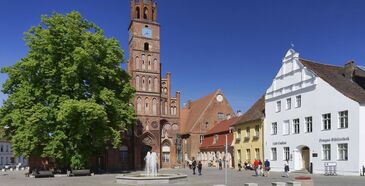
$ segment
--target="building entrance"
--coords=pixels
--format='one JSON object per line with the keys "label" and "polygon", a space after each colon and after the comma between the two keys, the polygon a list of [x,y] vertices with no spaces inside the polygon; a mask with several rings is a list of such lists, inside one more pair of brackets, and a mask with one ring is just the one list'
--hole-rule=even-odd
{"label": "building entrance", "polygon": [[310,148],[307,146],[298,146],[294,151],[294,170],[305,170],[309,171],[310,159]]}

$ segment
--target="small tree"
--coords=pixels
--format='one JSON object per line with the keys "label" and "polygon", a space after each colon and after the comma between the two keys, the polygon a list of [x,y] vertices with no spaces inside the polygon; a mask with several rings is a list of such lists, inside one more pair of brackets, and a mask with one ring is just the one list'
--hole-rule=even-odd
{"label": "small tree", "polygon": [[11,140],[15,154],[27,157],[32,155],[37,156],[55,158],[58,163],[75,168],[82,168],[86,166],[90,156],[101,151],[107,143],[111,143],[115,147],[119,147],[121,140],[121,133],[128,129],[135,121],[134,107],[130,104],[133,97],[134,90],[129,82],[129,75],[119,66],[123,60],[123,53],[116,39],[105,37],[103,31],[93,23],[86,20],[77,12],[72,12],[66,15],[55,13],[51,16],[42,16],[40,25],[32,27],[25,35],[25,40],[29,50],[27,56],[19,61],[14,66],[2,68],[2,73],[7,73],[9,77],[3,85],[3,92],[9,95],[0,110],[0,125],[3,130],[3,135]]}

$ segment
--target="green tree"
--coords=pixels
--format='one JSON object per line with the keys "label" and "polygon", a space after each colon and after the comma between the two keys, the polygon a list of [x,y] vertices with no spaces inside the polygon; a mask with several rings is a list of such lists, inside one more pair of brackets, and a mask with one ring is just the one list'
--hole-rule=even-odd
{"label": "green tree", "polygon": [[121,144],[121,134],[129,128],[135,121],[134,107],[131,103],[134,93],[134,88],[129,84],[130,76],[120,66],[123,61],[123,52],[117,40],[113,38],[107,38],[102,30],[93,23],[86,20],[77,12],[72,12],[66,15],[55,13],[51,16],[42,16],[40,24],[31,28],[25,35],[25,40],[29,49],[28,54],[13,66],[2,68],[2,73],[7,73],[9,78],[3,85],[3,92],[9,95],[0,110],[0,126],[3,130],[3,136],[11,140],[15,154],[27,157],[31,156],[54,157],[59,164],[73,168],[82,168],[88,166],[88,157],[101,151],[106,144],[111,144],[116,148]]}

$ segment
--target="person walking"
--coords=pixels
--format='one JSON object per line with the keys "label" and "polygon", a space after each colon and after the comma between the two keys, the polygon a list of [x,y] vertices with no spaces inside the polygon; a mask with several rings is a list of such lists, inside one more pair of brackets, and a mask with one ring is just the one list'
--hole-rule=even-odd
{"label": "person walking", "polygon": [[196,167],[197,163],[196,165],[196,160],[193,160],[192,164],[193,174],[194,175],[195,175],[195,171]]}
{"label": "person walking", "polygon": [[259,171],[258,173],[261,177],[263,174],[263,164],[261,160],[259,160]]}
{"label": "person walking", "polygon": [[253,164],[255,172],[255,176],[258,176],[259,162],[257,159],[255,159]]}
{"label": "person walking", "polygon": [[288,179],[289,175],[289,164],[288,160],[286,160],[284,166],[285,175]]}
{"label": "person walking", "polygon": [[266,159],[266,161],[264,163],[264,174],[265,172],[264,176],[268,177],[269,175],[270,167],[270,163],[268,159]]}
{"label": "person walking", "polygon": [[222,170],[222,161],[223,160],[219,159],[219,170]]}
{"label": "person walking", "polygon": [[241,171],[242,168],[241,161],[240,159],[238,162],[238,171]]}
{"label": "person walking", "polygon": [[203,175],[201,174],[202,168],[202,164],[200,160],[198,163],[198,169],[199,175]]}

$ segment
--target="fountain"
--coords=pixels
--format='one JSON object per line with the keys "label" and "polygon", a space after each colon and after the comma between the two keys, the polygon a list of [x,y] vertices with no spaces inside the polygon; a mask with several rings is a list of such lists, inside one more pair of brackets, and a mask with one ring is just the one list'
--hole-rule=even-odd
{"label": "fountain", "polygon": [[116,182],[122,184],[143,185],[149,185],[168,184],[175,183],[182,180],[186,180],[187,176],[188,175],[178,174],[158,174],[157,171],[157,166],[158,158],[156,152],[147,152],[147,154],[145,158],[144,157],[145,163],[145,173],[143,174],[124,174],[117,176],[116,177]]}

